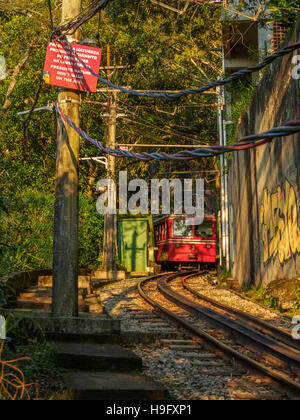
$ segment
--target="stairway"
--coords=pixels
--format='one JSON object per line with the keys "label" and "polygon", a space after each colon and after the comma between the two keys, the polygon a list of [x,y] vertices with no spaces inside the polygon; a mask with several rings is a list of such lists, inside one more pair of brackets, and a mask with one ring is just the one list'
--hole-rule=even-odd
{"label": "stairway", "polygon": [[[36,310],[51,311],[52,307],[52,284],[53,280],[52,276],[40,276],[38,279],[38,285],[30,287],[20,293],[15,300],[9,303],[8,307],[12,307],[19,310]],[[86,276],[79,276],[78,281],[79,290],[78,295],[78,304],[79,312],[86,312],[99,314],[103,312],[103,309],[99,303],[99,296],[91,293],[90,277]]]}
{"label": "stairway", "polygon": [[[18,296],[15,302],[13,302],[13,307],[17,309],[27,310],[40,310],[51,311],[52,307],[52,287],[41,286],[37,285],[39,286],[34,286],[27,289]],[[89,312],[89,306],[85,302],[83,298],[79,294],[78,300],[79,312]]]}
{"label": "stairway", "polygon": [[[17,312],[24,320],[28,321],[31,329],[38,328],[44,330],[47,339],[54,347],[58,365],[69,371],[65,376],[65,382],[71,399],[78,400],[142,400],[163,399],[167,398],[168,394],[164,387],[142,373],[142,360],[132,352],[122,347],[118,344],[120,340],[120,321],[113,319],[99,311],[98,296],[92,293],[86,286],[85,278],[81,283],[79,277],[79,316],[75,318],[55,318],[51,316],[52,298],[52,277],[39,277],[37,286],[32,286],[21,292],[14,302],[10,302],[8,311]],[[91,293],[83,300],[83,291]]]}
{"label": "stairway", "polygon": [[79,307],[79,312],[77,317],[53,317],[51,313],[52,305],[52,276],[40,276],[37,280],[37,284],[32,285],[20,291],[18,296],[8,302],[5,308],[2,308],[3,315],[7,316],[11,313],[20,318],[24,324],[34,334],[40,335],[42,329],[45,333],[57,334],[62,333],[69,333],[69,335],[81,333],[83,336],[91,334],[107,334],[115,343],[115,335],[119,336],[120,330],[120,320],[114,319],[107,315],[104,311],[102,306],[99,302],[99,296],[96,294],[91,294],[90,278],[86,276],[79,276],[79,295],[78,299]]}
{"label": "stairway", "polygon": [[[142,373],[142,360],[132,352],[124,348],[117,344],[111,344],[101,343],[101,335],[94,336],[94,342],[90,342],[92,337],[87,338],[82,343],[82,336],[77,336],[78,342],[74,343],[77,335],[72,334],[71,341],[66,341],[71,337],[61,333],[60,340],[51,343],[55,350],[58,365],[69,370],[65,377],[65,382],[68,389],[68,393],[73,400],[158,400],[165,399],[169,397],[168,393],[164,387]],[[102,340],[105,341],[105,335]]]}

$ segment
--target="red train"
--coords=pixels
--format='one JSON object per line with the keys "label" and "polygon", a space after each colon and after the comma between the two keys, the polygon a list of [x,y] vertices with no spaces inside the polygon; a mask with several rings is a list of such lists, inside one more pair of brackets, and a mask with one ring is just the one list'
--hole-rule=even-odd
{"label": "red train", "polygon": [[154,222],[154,226],[156,245],[158,249],[157,258],[157,263],[163,266],[178,266],[179,270],[183,266],[197,266],[200,268],[201,263],[216,263],[217,243],[216,220],[215,216],[206,216],[202,224],[187,224],[186,219],[194,219],[187,216],[178,216],[172,215],[158,218]]}

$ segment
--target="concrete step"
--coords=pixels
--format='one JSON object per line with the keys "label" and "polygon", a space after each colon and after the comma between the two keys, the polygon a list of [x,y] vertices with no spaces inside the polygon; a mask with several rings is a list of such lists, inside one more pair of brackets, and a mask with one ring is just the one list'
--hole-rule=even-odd
{"label": "concrete step", "polygon": [[[91,293],[91,280],[89,276],[78,276],[78,288],[81,289],[87,289],[89,294]],[[38,282],[38,286],[45,287],[45,286],[50,287],[52,287],[53,279],[53,277],[51,276],[39,276]]]}
{"label": "concrete step", "polygon": [[51,311],[52,307],[52,304],[50,303],[39,302],[29,301],[15,301],[12,305],[14,308],[19,309],[36,310],[40,310]]}
{"label": "concrete step", "polygon": [[137,375],[120,373],[106,372],[70,372],[65,377],[65,382],[69,390],[72,399],[77,400],[160,400],[167,399],[169,396],[167,391],[162,385],[157,383],[152,379],[142,375]]}
{"label": "concrete step", "polygon": [[92,271],[92,276],[91,274],[92,280],[102,281],[100,280],[109,280],[112,282],[114,282],[127,279],[126,278],[126,274],[125,271],[118,271],[114,273],[111,273],[104,270],[97,270],[93,272]]}
{"label": "concrete step", "polygon": [[41,329],[45,332],[75,333],[74,331],[79,334],[103,334],[120,333],[120,320],[111,318],[107,315],[99,314],[92,314],[80,312],[78,317],[51,317],[51,311],[26,309],[7,308],[1,309],[1,313],[6,317],[12,313],[15,316],[22,319],[30,329],[34,333],[40,334]]}
{"label": "concrete step", "polygon": [[96,297],[87,297],[85,298],[86,302],[88,302],[89,305],[98,305],[99,303],[99,299]]}
{"label": "concrete step", "polygon": [[142,360],[132,352],[118,345],[102,344],[69,343],[65,342],[61,343],[57,342],[53,344],[57,359],[58,364],[62,367],[69,369],[77,369],[87,371],[98,371],[125,372],[137,370],[141,370],[142,366]]}
{"label": "concrete step", "polygon": [[[27,301],[22,301],[16,300],[18,301],[13,302],[13,307],[17,309],[25,309],[40,310],[51,311],[52,309],[52,305],[51,300],[48,302],[38,300],[34,301],[29,300]],[[79,303],[79,311],[82,312],[88,312],[89,307],[83,303]]]}
{"label": "concrete step", "polygon": [[[52,297],[51,295],[43,294],[25,293],[21,293],[19,297],[18,296],[17,301],[26,301],[46,303],[52,303]],[[85,302],[80,296],[78,300],[79,304],[80,305],[85,305]]]}
{"label": "concrete step", "polygon": [[119,344],[120,340],[120,335],[118,334],[88,334],[66,333],[61,333],[57,332],[55,333],[51,332],[45,334],[47,341],[58,342],[79,343],[83,343],[114,344]]}
{"label": "concrete step", "polygon": [[[24,288],[20,294],[21,297],[22,293],[27,293],[25,294],[31,293],[35,295],[47,295],[52,296],[52,286],[32,286],[30,287],[25,289]],[[78,288],[78,296],[81,297],[84,291],[85,295],[86,293],[86,288]]]}
{"label": "concrete step", "polygon": [[49,291],[42,290],[30,291],[25,291],[19,294],[18,299],[21,300],[28,300],[28,298],[36,298],[40,297],[42,298],[46,297],[51,298],[52,296],[52,289],[49,289]]}
{"label": "concrete step", "polygon": [[100,308],[99,307],[97,308],[89,307],[89,313],[92,314],[104,314],[105,312],[104,313],[103,308],[98,309]]}
{"label": "concrete step", "polygon": [[102,308],[101,305],[97,304],[90,304],[88,303],[90,313],[91,312],[96,312],[96,313],[102,310],[100,309]]}

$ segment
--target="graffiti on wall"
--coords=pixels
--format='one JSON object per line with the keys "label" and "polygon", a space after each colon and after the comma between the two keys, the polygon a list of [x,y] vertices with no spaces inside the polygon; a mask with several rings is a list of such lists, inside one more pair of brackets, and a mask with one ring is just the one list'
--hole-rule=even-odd
{"label": "graffiti on wall", "polygon": [[298,223],[298,207],[297,200],[294,188],[287,180],[283,190],[279,185],[275,193],[269,193],[268,189],[264,189],[264,201],[260,208],[260,222],[262,229],[262,239],[264,246],[264,263],[268,263],[278,257],[281,264],[283,264],[299,251],[300,253],[300,229]]}

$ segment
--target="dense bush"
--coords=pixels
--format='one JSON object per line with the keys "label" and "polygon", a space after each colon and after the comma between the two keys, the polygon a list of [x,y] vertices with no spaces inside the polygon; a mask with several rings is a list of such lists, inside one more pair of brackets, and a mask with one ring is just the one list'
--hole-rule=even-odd
{"label": "dense bush", "polygon": [[99,215],[96,210],[96,204],[94,198],[89,198],[84,195],[80,195],[79,233],[79,266],[83,268],[94,268],[100,265],[102,254],[103,231],[104,227],[104,217]]}
{"label": "dense bush", "polygon": [[1,281],[0,284],[0,308],[7,303],[6,296],[6,291],[5,286]]}
{"label": "dense bush", "polygon": [[4,216],[0,228],[0,235],[6,245],[2,252],[0,268],[0,275],[6,274],[12,271],[22,271],[37,268],[45,268],[51,265],[52,230],[53,222],[53,201],[52,196],[44,193],[40,193],[32,188],[24,191],[20,196],[10,199],[7,204],[9,215]]}
{"label": "dense bush", "polygon": [[[10,199],[7,203],[9,215],[2,215],[2,222],[0,225],[0,237],[4,244],[1,249],[0,260],[0,276],[17,271],[23,271],[38,268],[50,268],[52,264],[53,228],[53,220],[54,198],[53,194],[45,193],[35,189],[29,188],[18,197]],[[96,211],[95,200],[91,198],[88,198],[81,194],[80,196],[79,235],[79,267],[96,267],[103,234],[103,221]]]}
{"label": "dense bush", "polygon": [[299,313],[300,313],[300,291],[296,293],[296,308]]}

